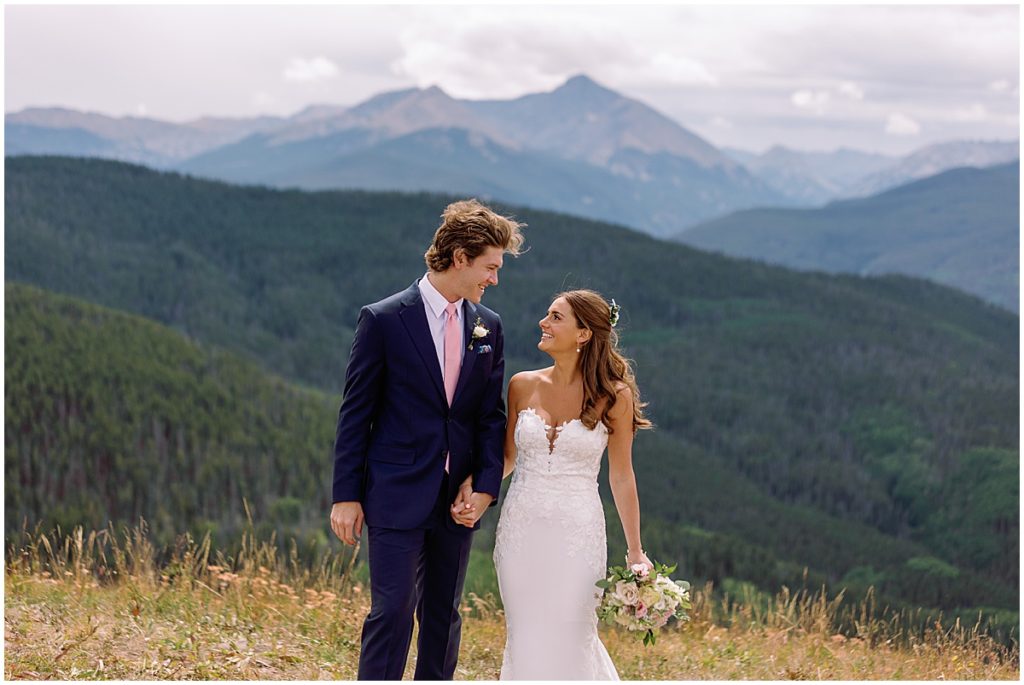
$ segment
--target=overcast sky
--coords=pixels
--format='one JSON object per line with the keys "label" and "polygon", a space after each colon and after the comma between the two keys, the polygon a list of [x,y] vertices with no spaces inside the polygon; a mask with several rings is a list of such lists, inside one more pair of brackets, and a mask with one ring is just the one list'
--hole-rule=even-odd
{"label": "overcast sky", "polygon": [[179,122],[202,116],[289,115],[312,103],[355,104],[381,91],[436,84],[454,97],[502,99],[555,88],[571,76],[583,72],[612,89],[645,102],[716,145],[761,151],[774,144],[821,151],[842,146],[901,154],[926,144],[951,139],[1015,139],[1019,130],[1019,9],[1015,6],[743,6],[723,7],[579,5],[513,6],[56,6],[6,5],[5,10],[5,112],[32,106],[61,106],[118,115],[139,115]]}

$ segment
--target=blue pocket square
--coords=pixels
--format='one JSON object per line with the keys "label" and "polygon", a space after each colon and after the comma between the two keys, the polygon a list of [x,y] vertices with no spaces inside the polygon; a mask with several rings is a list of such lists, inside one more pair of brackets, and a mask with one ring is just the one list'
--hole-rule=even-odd
{"label": "blue pocket square", "polygon": [[492,348],[491,345],[486,344],[480,345],[477,349],[478,354],[487,354],[492,352]]}

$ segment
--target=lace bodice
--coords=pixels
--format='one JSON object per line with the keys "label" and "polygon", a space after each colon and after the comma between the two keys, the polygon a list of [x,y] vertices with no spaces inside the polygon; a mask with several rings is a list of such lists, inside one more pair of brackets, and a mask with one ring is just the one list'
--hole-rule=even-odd
{"label": "lace bodice", "polygon": [[[571,532],[566,552],[573,557],[580,551],[596,549],[586,541],[598,533],[603,540],[605,523],[597,482],[602,456],[608,440],[607,430],[601,422],[591,431],[577,418],[554,428],[554,441],[549,439],[551,428],[532,407],[519,412],[514,436],[517,453],[515,467],[499,520],[495,559],[518,551],[523,540],[522,532],[531,520],[557,520]],[[599,550],[604,553],[603,541]]]}
{"label": "lace bodice", "polygon": [[[527,408],[519,412],[514,438],[517,451],[513,483],[524,475],[539,478],[545,476],[556,479],[563,476],[578,476],[595,485],[600,468],[601,458],[608,441],[607,429],[600,421],[592,431],[577,418],[554,428],[554,440],[549,440],[551,428],[533,408]],[[559,481],[561,487],[565,482]]]}

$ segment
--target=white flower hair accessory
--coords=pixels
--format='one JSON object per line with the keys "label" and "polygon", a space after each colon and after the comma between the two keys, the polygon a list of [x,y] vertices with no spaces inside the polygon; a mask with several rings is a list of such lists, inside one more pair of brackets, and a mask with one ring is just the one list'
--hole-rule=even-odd
{"label": "white flower hair accessory", "polygon": [[612,328],[616,327],[619,319],[620,306],[616,304],[614,297],[610,304],[610,318],[609,322]]}

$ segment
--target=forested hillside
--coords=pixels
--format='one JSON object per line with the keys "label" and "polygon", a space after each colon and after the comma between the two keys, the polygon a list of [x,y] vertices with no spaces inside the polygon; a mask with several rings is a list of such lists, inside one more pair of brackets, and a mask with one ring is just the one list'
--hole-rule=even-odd
{"label": "forested hillside", "polygon": [[5,289],[5,513],[8,532],[41,521],[70,531],[75,525],[101,529],[108,523],[135,525],[143,516],[157,541],[166,545],[179,532],[213,533],[215,542],[236,541],[246,522],[243,497],[266,531],[276,528],[281,536],[295,536],[303,546],[326,544],[322,512],[329,507],[330,490],[322,474],[333,428],[334,400],[319,391],[300,390],[281,379],[270,376],[251,361],[198,344],[154,322],[23,285],[8,284]]}
{"label": "forested hillside", "polygon": [[[640,435],[635,450],[647,548],[660,558],[679,561],[684,576],[727,582],[750,581],[765,589],[823,582],[855,592],[874,584],[886,598],[925,606],[1018,608],[1018,318],[963,293],[912,278],[812,275],[713,255],[613,226],[529,209],[504,207],[526,223],[529,253],[506,261],[499,287],[488,290],[484,303],[502,313],[507,337],[508,373],[547,363],[535,348],[539,321],[553,294],[564,287],[591,286],[624,305],[620,332],[658,430]],[[358,306],[407,286],[424,271],[422,256],[448,197],[350,192],[305,193],[234,187],[98,160],[19,158],[6,160],[6,277],[158,320],[202,343],[248,356],[237,375],[256,383],[256,368],[323,391],[275,404],[273,392],[249,421],[242,409],[210,443],[232,471],[249,468],[251,450],[268,460],[253,465],[252,496],[296,498],[302,518],[326,528],[325,509],[305,495],[329,484],[333,423]],[[31,333],[45,325],[8,319],[8,404],[23,396],[10,390],[46,376],[47,357],[75,359],[77,349]],[[168,471],[157,441],[152,412],[111,413],[131,481]],[[28,410],[7,410],[7,469],[22,469],[21,455],[41,454],[55,438]],[[117,384],[87,379],[65,386],[57,375],[23,401],[91,388],[118,388]],[[46,499],[14,500],[8,495],[7,524],[53,512]],[[474,577],[486,577],[495,516],[489,513],[474,556]],[[53,469],[30,472],[27,483],[59,478],[73,484],[74,462],[57,460]],[[190,480],[179,498],[240,498],[243,488],[201,494],[205,481]],[[115,377],[127,366],[110,355],[81,362]],[[230,398],[265,396],[241,383],[217,390]],[[611,507],[610,550],[615,559],[624,547]],[[204,364],[196,362],[177,372],[196,383]],[[166,413],[207,404],[164,400]],[[27,304],[7,315],[29,317],[44,304]],[[15,348],[13,335],[21,326],[30,342]],[[100,459],[103,449],[82,448],[82,457]],[[316,420],[297,407],[321,406]],[[65,337],[74,342],[78,324],[67,324]],[[131,444],[145,452],[134,467]],[[62,415],[55,399],[45,418]],[[219,404],[201,414],[220,416]]]}

